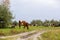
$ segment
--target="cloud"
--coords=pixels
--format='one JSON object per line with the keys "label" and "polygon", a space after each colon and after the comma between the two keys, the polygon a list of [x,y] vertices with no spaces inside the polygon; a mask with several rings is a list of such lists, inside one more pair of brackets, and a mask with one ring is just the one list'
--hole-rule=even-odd
{"label": "cloud", "polygon": [[56,0],[41,0],[37,2],[38,4],[38,2],[43,5],[53,8],[58,8],[60,3]]}
{"label": "cloud", "polygon": [[58,0],[23,0],[20,2],[22,2],[26,5],[27,4],[31,6],[36,6],[34,7],[39,6],[40,7],[45,6],[53,8],[59,8],[60,6],[60,1]]}
{"label": "cloud", "polygon": [[[26,20],[30,20],[29,21],[33,19],[41,19],[39,18],[44,19],[51,19],[55,18],[56,19],[60,19],[60,18],[57,17],[60,17],[59,13],[60,15],[60,0],[11,0],[11,9],[15,12],[13,12],[16,16],[16,20],[22,19]],[[34,16],[33,17],[33,15],[34,15]],[[19,17],[20,17],[20,18],[19,19]]]}
{"label": "cloud", "polygon": [[[15,0],[10,0],[13,1],[14,1],[15,5],[17,3],[19,3],[16,5],[20,6],[19,5],[21,6],[22,4],[22,6],[26,7],[30,7],[28,6],[36,8],[37,7],[41,7],[42,9],[42,7],[55,8],[60,8],[60,0],[17,0],[19,1]],[[16,3],[15,3],[15,2],[16,2]],[[21,4],[21,5],[20,5],[20,4]]]}

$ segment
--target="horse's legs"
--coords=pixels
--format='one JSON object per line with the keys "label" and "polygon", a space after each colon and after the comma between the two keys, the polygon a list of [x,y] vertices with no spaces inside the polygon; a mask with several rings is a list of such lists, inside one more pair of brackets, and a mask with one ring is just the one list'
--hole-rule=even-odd
{"label": "horse's legs", "polygon": [[19,29],[21,27],[20,23],[19,25]]}
{"label": "horse's legs", "polygon": [[26,25],[27,29],[29,29],[28,24],[27,27]]}
{"label": "horse's legs", "polygon": [[29,29],[28,25],[24,25],[24,29],[26,27],[28,29]]}
{"label": "horse's legs", "polygon": [[20,28],[20,25],[19,26]]}

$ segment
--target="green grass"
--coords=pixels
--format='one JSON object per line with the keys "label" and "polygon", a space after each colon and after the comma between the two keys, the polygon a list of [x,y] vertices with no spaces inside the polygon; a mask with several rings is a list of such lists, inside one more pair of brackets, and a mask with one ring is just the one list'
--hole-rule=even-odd
{"label": "green grass", "polygon": [[25,32],[27,32],[35,30],[40,30],[38,31],[45,30],[51,30],[56,29],[60,29],[60,27],[46,27],[40,26],[38,27],[34,26],[30,26],[28,30],[27,29],[27,28],[24,29],[23,27],[19,28],[18,26],[15,28],[8,28],[0,29],[0,36],[6,36],[13,35]]}
{"label": "green grass", "polygon": [[24,32],[28,32],[34,30],[41,30],[45,28],[41,26],[37,27],[33,26],[30,26],[28,30],[26,28],[24,29],[23,27],[19,28],[18,26],[15,28],[8,28],[0,29],[0,36],[7,36],[15,34],[23,33]]}
{"label": "green grass", "polygon": [[52,30],[41,35],[43,40],[60,40],[60,29],[56,29],[58,30]]}
{"label": "green grass", "polygon": [[9,38],[0,38],[0,40],[15,40],[19,37],[11,37]]}
{"label": "green grass", "polygon": [[34,30],[40,29],[40,27],[31,27],[33,26],[29,27],[28,31],[25,27],[25,30],[23,27],[19,28],[20,27],[12,28],[8,28],[0,29],[0,36],[7,36],[17,34],[25,32],[28,32]]}
{"label": "green grass", "polygon": [[[55,30],[60,29],[60,27],[48,27],[40,26],[38,27],[34,26],[30,26],[28,30],[25,28],[25,30],[22,26],[20,29],[17,25],[16,28],[8,28],[0,29],[0,36],[8,36],[18,34],[25,32],[27,32],[35,30],[41,31],[42,30]],[[0,37],[0,40],[15,40],[15,38],[9,38],[1,39]],[[46,33],[45,34],[48,36]],[[43,35],[42,37],[44,38]],[[53,35],[53,34],[52,33],[52,35]],[[59,37],[60,37],[60,36],[59,35]]]}

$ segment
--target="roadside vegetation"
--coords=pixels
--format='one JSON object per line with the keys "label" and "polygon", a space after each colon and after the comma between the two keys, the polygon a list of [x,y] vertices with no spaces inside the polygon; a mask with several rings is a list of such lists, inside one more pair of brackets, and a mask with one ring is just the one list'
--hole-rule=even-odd
{"label": "roadside vegetation", "polygon": [[[44,31],[42,30],[46,31],[47,31],[47,32],[41,35],[43,40],[47,40],[51,38],[51,40],[55,39],[57,36],[57,40],[60,36],[60,27],[50,27],[38,26],[40,27],[34,26],[30,26],[30,27],[27,31],[26,27],[25,30],[23,27],[19,28],[18,26],[15,28],[9,29],[11,28],[0,29],[0,36],[9,36],[22,33],[25,32],[34,31],[32,30]],[[15,38],[6,38],[4,39],[0,38],[2,40],[14,40],[18,37],[13,37]],[[39,36],[38,39],[40,40]],[[50,36],[50,37],[49,38],[49,36]]]}
{"label": "roadside vegetation", "polygon": [[20,33],[27,32],[35,30],[40,30],[38,31],[47,30],[51,30],[56,29],[60,29],[60,27],[50,27],[38,26],[40,27],[34,26],[30,26],[28,30],[26,28],[24,29],[22,25],[20,29],[17,25],[16,28],[8,28],[0,29],[0,36],[6,36],[18,34]]}
{"label": "roadside vegetation", "polygon": [[25,32],[27,32],[35,30],[39,30],[46,29],[44,27],[40,26],[38,27],[34,26],[30,26],[28,30],[26,28],[24,29],[22,25],[20,29],[17,25],[16,28],[8,28],[0,29],[0,36],[6,36],[13,35]]}
{"label": "roadside vegetation", "polygon": [[42,34],[42,36],[41,34],[42,40],[60,40],[60,29],[54,29],[56,30],[52,30]]}

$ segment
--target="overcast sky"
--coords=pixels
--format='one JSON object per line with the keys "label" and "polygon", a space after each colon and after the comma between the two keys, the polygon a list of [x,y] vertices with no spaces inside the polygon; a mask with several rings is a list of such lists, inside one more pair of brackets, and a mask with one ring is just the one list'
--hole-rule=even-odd
{"label": "overcast sky", "polygon": [[10,7],[11,5],[11,10],[14,16],[15,16],[15,20],[18,20],[16,21],[21,20],[25,20],[29,22],[34,19],[36,19],[47,20],[45,19],[52,20],[50,19],[60,20],[60,0],[11,0],[10,3],[11,1]]}

